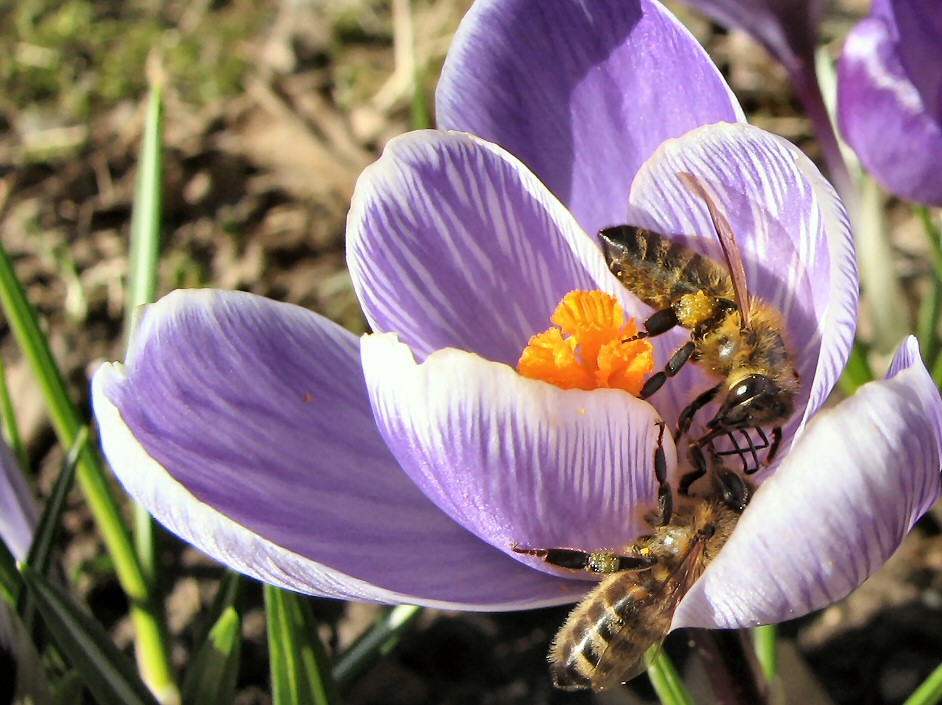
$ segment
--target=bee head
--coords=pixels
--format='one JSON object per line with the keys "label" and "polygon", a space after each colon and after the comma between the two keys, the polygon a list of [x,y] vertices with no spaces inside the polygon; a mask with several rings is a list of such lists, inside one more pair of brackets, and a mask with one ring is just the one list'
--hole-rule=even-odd
{"label": "bee head", "polygon": [[727,430],[780,424],[792,414],[794,391],[785,388],[770,377],[762,374],[752,374],[738,380],[730,389],[720,409],[708,425],[712,430],[721,428]]}

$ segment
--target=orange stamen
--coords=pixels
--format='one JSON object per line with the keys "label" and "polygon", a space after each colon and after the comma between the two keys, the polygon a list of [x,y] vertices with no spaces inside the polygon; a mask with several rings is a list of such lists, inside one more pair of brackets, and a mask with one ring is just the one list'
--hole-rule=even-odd
{"label": "orange stamen", "polygon": [[548,382],[565,389],[582,389],[615,388],[625,390],[636,396],[640,393],[645,375],[654,370],[653,347],[647,339],[625,341],[638,333],[634,319],[625,320],[623,309],[614,298],[600,291],[573,291],[566,295],[550,319],[557,327],[532,336],[516,367],[523,376]]}

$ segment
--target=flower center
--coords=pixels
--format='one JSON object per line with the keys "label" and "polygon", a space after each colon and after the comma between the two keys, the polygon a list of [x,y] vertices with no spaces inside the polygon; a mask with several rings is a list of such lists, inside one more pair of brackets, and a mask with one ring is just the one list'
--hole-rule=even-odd
{"label": "flower center", "polygon": [[530,339],[516,367],[522,376],[551,383],[565,389],[593,390],[600,388],[622,389],[636,396],[640,393],[645,376],[654,370],[653,346],[647,339],[629,340],[639,331],[633,319],[625,320],[623,309],[612,296],[600,291],[572,291],[565,296],[551,317],[556,327],[535,335]]}

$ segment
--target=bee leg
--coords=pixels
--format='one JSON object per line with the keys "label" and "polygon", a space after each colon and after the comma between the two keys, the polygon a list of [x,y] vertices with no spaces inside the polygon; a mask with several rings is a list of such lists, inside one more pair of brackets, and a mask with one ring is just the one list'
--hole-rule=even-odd
{"label": "bee leg", "polygon": [[772,438],[766,458],[766,465],[770,465],[773,461],[779,449],[782,438],[782,431],[781,427],[774,427],[772,430]]}
{"label": "bee leg", "polygon": [[704,476],[707,472],[708,467],[706,458],[703,451],[698,443],[691,443],[688,447],[687,455],[693,469],[688,473],[681,477],[678,490],[681,495],[688,496],[690,487],[694,482]]}
{"label": "bee leg", "polygon": [[641,389],[639,398],[646,399],[653,395],[657,390],[661,388],[668,378],[675,376],[696,351],[696,345],[693,341],[689,341],[675,351],[664,368],[647,379]]}
{"label": "bee leg", "polygon": [[737,474],[728,470],[721,464],[716,464],[713,477],[719,493],[727,507],[736,512],[742,512],[745,508],[749,501],[751,493],[750,488],[744,480]]}
{"label": "bee leg", "polygon": [[572,570],[582,570],[593,573],[612,573],[627,570],[639,570],[649,568],[656,562],[653,558],[638,556],[628,556],[620,555],[610,552],[587,552],[576,549],[566,548],[556,548],[544,549],[524,548],[514,544],[511,549],[516,553],[538,557],[551,565]]}
{"label": "bee leg", "polygon": [[679,417],[675,434],[675,443],[680,437],[688,432],[696,413],[714,399],[720,391],[721,385],[718,384],[699,395],[686,407],[682,411]]}
{"label": "bee leg", "polygon": [[645,320],[642,325],[644,329],[633,336],[623,339],[623,342],[630,342],[636,340],[660,335],[670,330],[679,325],[676,313],[672,307],[668,307],[657,311]]}
{"label": "bee leg", "polygon": [[673,510],[673,499],[672,490],[667,480],[667,464],[663,446],[663,437],[665,429],[665,424],[662,420],[656,424],[659,428],[657,444],[654,455],[654,465],[655,475],[658,485],[658,513],[657,526],[666,526],[670,521]]}

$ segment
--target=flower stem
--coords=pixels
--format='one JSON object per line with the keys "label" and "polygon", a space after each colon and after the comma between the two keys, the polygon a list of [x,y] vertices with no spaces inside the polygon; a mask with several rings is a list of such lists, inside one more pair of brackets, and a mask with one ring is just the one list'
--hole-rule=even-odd
{"label": "flower stem", "polygon": [[655,651],[647,672],[651,683],[662,705],[693,705],[694,701],[669,658],[659,645],[651,648]]}
{"label": "flower stem", "polygon": [[942,701],[942,664],[940,664],[920,686],[913,693],[905,702],[904,705],[933,705],[938,702]]}

